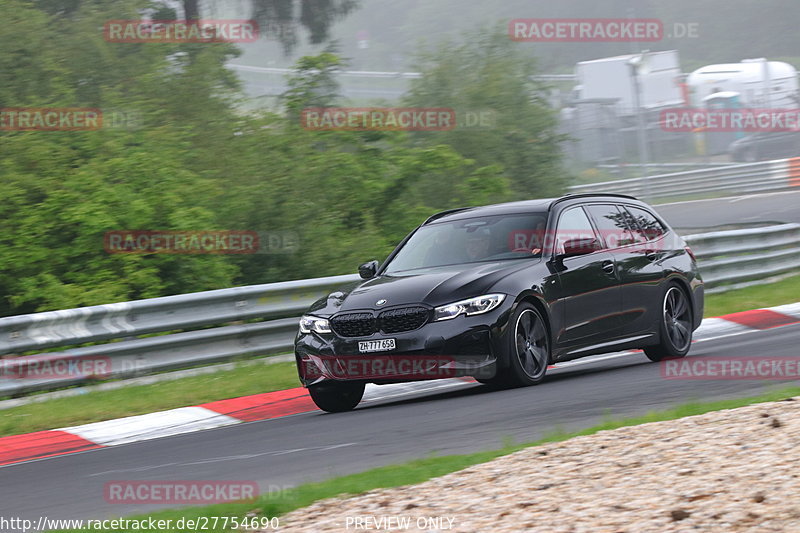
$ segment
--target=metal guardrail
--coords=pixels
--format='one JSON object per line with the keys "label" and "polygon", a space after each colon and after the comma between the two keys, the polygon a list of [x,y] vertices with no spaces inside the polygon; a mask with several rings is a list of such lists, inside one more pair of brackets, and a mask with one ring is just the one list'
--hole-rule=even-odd
{"label": "metal guardrail", "polygon": [[631,194],[644,199],[655,200],[724,194],[743,194],[787,190],[800,186],[800,158],[731,165],[713,168],[588,184],[568,187],[571,193],[599,192]]}
{"label": "metal guardrail", "polygon": [[[342,77],[363,78],[404,79],[417,79],[422,78],[422,74],[417,72],[364,71],[352,71],[339,70],[334,72],[334,74]],[[228,64],[227,67],[238,71],[272,75],[279,75],[284,76],[295,73],[296,70],[289,68],[261,67],[237,64]],[[573,74],[543,74],[530,77],[535,80],[546,82],[573,82],[578,78]]]}
{"label": "metal guardrail", "polygon": [[[75,309],[0,318],[0,354],[18,354],[0,360],[0,396],[10,396],[80,384],[100,378],[123,378],[235,359],[290,351],[297,330],[298,316],[312,303],[340,285],[359,280],[357,274],[226,289]],[[763,228],[709,233],[685,237],[698,258],[702,273],[711,292],[724,290],[727,283],[752,283],[764,278],[800,269],[800,224],[790,224]],[[75,371],[82,361],[105,362],[107,366],[101,375],[88,375]],[[21,356],[22,352],[50,349],[70,346],[65,350]],[[75,345],[113,341],[84,347]],[[254,319],[266,321],[246,323]]]}
{"label": "metal guardrail", "polygon": [[773,226],[740,230],[715,232],[692,235],[685,238],[697,257],[703,278],[709,293],[722,292],[729,289],[731,285],[743,286],[760,283],[767,278],[800,270],[800,224],[784,224]]}
{"label": "metal guardrail", "polygon": [[0,318],[0,354],[17,353],[33,350],[101,341],[255,319],[284,318],[299,315],[328,290],[359,278],[355,275],[348,275],[242,287],[57,311]]}
{"label": "metal guardrail", "polygon": [[[102,378],[123,378],[258,355],[287,352],[297,330],[298,316],[315,301],[337,287],[359,279],[357,274],[242,287],[73,309],[0,318],[0,354],[10,354],[112,340],[118,341],[94,346],[72,348],[62,351],[7,358],[0,361],[0,396],[15,395],[33,391],[49,390],[97,379],[67,367],[70,361],[108,362]],[[235,325],[227,324],[255,319],[268,319],[268,321]],[[52,369],[51,375],[37,380],[32,377],[46,374],[45,369]],[[167,334],[142,338],[136,337],[159,333]],[[177,331],[221,325],[193,331]]]}
{"label": "metal guardrail", "polygon": [[686,163],[650,163],[646,164],[634,163],[615,164],[613,163],[595,165],[595,168],[601,169],[612,175],[619,176],[621,180],[626,176],[635,176],[639,173],[646,175],[655,175],[658,173],[674,173],[731,166],[729,162],[715,163],[698,163],[688,162]]}

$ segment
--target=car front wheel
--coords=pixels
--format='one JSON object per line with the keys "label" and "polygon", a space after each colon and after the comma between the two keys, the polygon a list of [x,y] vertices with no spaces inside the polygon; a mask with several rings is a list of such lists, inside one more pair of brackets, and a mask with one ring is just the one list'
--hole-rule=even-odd
{"label": "car front wheel", "polygon": [[314,402],[321,410],[333,413],[349,411],[355,408],[359,403],[363,397],[365,387],[365,383],[339,382],[330,382],[309,386],[308,390],[311,397]]}
{"label": "car front wheel", "polygon": [[669,284],[663,298],[659,323],[660,342],[656,345],[644,348],[645,353],[650,360],[656,362],[668,359],[675,359],[684,357],[688,352],[691,346],[693,317],[692,308],[686,293],[681,288],[674,284]]}
{"label": "car front wheel", "polygon": [[535,385],[539,383],[544,379],[550,359],[550,341],[547,325],[543,314],[534,306],[527,302],[520,304],[510,320],[506,335],[505,344],[507,366],[502,372],[492,383],[515,387]]}

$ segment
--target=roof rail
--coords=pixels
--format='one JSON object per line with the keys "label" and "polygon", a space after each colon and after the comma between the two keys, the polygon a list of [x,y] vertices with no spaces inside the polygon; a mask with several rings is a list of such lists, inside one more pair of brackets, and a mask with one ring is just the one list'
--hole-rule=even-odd
{"label": "roof rail", "polygon": [[612,193],[569,193],[553,201],[550,205],[551,207],[561,202],[578,198],[608,197],[622,198],[626,199],[639,200],[633,196],[624,194]]}
{"label": "roof rail", "polygon": [[472,209],[468,207],[461,207],[463,208],[458,208],[446,210],[435,214],[429,217],[423,224],[424,225],[443,217],[447,215],[466,210]]}

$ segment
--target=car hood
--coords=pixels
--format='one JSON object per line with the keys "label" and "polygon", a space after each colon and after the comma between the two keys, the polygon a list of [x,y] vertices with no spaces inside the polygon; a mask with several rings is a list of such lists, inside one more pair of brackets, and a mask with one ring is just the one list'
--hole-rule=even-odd
{"label": "car hood", "polygon": [[[370,280],[353,283],[333,292],[314,303],[308,312],[321,316],[328,316],[342,311],[386,308],[421,303],[436,306],[489,293],[495,284],[510,274],[539,263],[540,259],[534,260],[518,260],[431,268],[380,276]],[[376,303],[383,300],[387,301],[380,306]]]}

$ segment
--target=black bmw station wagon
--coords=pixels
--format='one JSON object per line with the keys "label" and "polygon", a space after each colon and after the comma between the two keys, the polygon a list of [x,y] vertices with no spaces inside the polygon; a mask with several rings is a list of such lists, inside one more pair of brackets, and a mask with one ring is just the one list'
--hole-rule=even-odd
{"label": "black bmw station wagon", "polygon": [[494,386],[523,386],[541,383],[549,365],[599,353],[641,348],[652,361],[684,357],[690,350],[692,335],[703,317],[704,287],[691,249],[647,204],[625,195],[576,194],[563,197],[450,210],[434,215],[408,235],[381,265],[374,260],[359,267],[360,281],[341,288],[314,303],[302,318],[294,349],[300,378],[319,408],[333,413],[352,409],[361,401],[366,383],[379,384],[448,377],[468,376]]}

